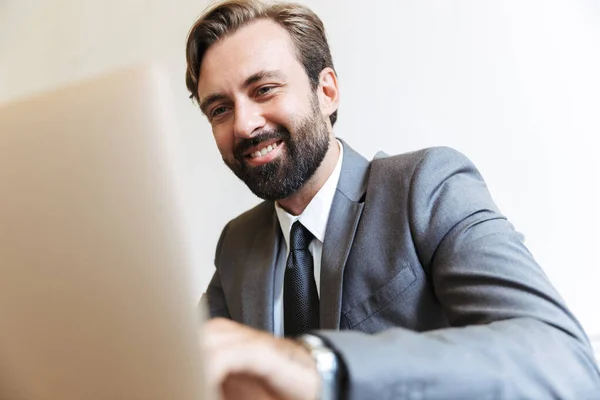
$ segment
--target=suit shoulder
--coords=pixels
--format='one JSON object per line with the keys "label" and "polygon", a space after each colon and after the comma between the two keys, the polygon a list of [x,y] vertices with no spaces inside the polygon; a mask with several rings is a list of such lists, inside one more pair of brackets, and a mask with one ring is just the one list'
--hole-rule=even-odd
{"label": "suit shoulder", "polygon": [[383,179],[387,177],[394,179],[401,178],[402,181],[410,180],[415,174],[428,171],[429,173],[450,166],[455,167],[470,164],[470,161],[461,153],[456,150],[449,147],[431,147],[395,155],[388,155],[381,152],[376,155],[372,162],[372,172],[371,176]]}
{"label": "suit shoulder", "polygon": [[222,248],[249,248],[255,238],[255,234],[260,227],[271,224],[275,215],[273,202],[265,201],[244,212],[227,223],[223,229],[219,238],[215,254],[215,266],[219,268],[221,256],[223,255]]}
{"label": "suit shoulder", "polygon": [[377,154],[373,162],[389,168],[395,168],[402,167],[406,169],[415,169],[421,164],[456,162],[460,163],[469,162],[467,157],[459,151],[449,147],[440,146],[438,147],[431,147],[418,150],[390,156],[383,154]]}
{"label": "suit shoulder", "polygon": [[250,209],[242,213],[228,222],[227,227],[230,229],[234,229],[238,227],[245,227],[249,225],[255,225],[262,223],[267,220],[273,217],[274,211],[274,203],[270,201],[264,201]]}

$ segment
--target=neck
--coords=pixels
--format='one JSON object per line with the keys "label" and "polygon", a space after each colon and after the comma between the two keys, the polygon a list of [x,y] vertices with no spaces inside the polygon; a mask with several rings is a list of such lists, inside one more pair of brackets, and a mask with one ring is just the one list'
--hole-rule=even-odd
{"label": "neck", "polygon": [[323,160],[313,176],[297,191],[288,197],[277,202],[280,207],[290,214],[295,216],[300,215],[326,182],[331,175],[337,163],[340,153],[339,145],[333,134],[331,133],[328,150]]}

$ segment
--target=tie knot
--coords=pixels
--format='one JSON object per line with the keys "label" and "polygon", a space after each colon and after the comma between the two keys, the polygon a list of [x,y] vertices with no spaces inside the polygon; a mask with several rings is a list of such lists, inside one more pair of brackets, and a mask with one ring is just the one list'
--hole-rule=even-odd
{"label": "tie knot", "polygon": [[291,228],[290,241],[290,250],[307,250],[313,238],[313,236],[307,228],[302,225],[299,221],[295,221]]}

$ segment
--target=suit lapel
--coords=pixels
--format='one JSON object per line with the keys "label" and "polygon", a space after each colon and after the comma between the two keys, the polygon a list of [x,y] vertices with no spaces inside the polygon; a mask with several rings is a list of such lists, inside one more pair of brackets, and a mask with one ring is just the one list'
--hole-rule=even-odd
{"label": "suit lapel", "polygon": [[344,148],[344,155],[340,177],[328,219],[324,241],[321,265],[320,302],[320,321],[321,329],[339,329],[340,324],[344,268],[353,243],[356,231],[362,212],[364,204],[364,197],[370,163],[342,141]]}
{"label": "suit lapel", "polygon": [[332,223],[328,223],[323,249],[322,260],[320,290],[321,295],[320,304],[320,329],[339,329],[341,310],[343,274],[344,268],[354,237],[359,220],[362,213],[363,204],[350,201],[338,192],[335,196],[329,219]]}
{"label": "suit lapel", "polygon": [[238,280],[241,309],[242,313],[241,318],[243,323],[254,328],[267,331],[272,333],[274,329],[273,312],[274,275],[280,244],[279,226],[273,209],[269,214],[265,215],[266,223],[258,225],[259,229],[251,234],[256,236],[251,249],[246,259],[240,260],[240,265],[246,265],[247,267],[239,269],[240,273]]}

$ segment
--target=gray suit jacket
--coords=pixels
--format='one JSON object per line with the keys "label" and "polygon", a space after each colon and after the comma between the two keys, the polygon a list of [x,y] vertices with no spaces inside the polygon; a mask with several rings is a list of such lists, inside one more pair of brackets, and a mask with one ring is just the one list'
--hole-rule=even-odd
{"label": "gray suit jacket", "polygon": [[[347,369],[346,399],[600,399],[600,375],[584,332],[524,245],[522,237],[497,209],[480,174],[466,157],[449,148],[434,148],[391,157],[377,158],[370,163],[344,143],[344,156],[341,175],[328,221],[322,254],[320,315],[322,331],[316,332],[338,352]],[[272,202],[264,202],[226,224],[216,251],[216,272],[205,294],[211,316],[223,316],[262,330],[273,331],[273,298],[274,272],[281,233]]]}

